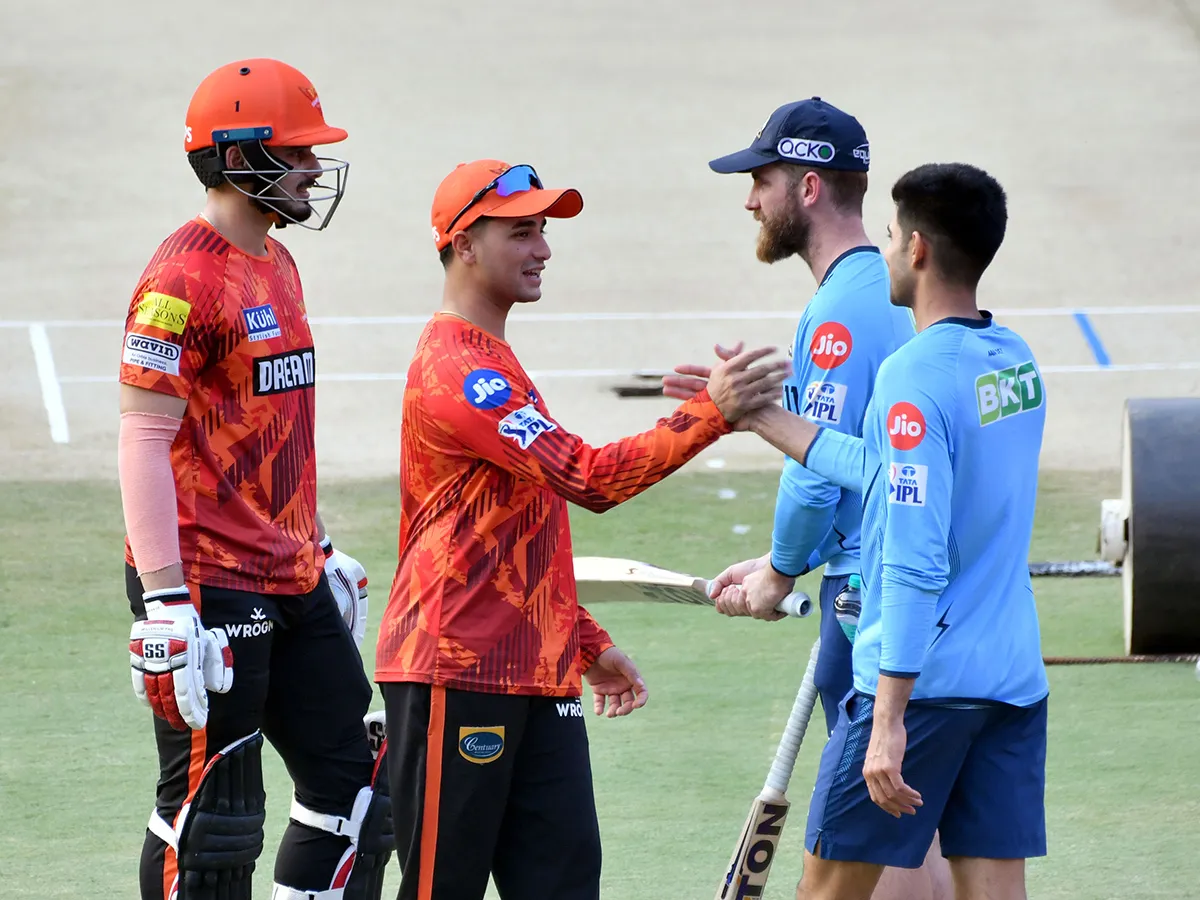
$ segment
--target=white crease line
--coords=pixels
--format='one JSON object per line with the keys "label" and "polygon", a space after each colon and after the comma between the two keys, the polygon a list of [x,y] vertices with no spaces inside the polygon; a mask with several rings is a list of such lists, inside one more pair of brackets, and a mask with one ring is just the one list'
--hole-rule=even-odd
{"label": "white crease line", "polygon": [[[1041,366],[1042,374],[1079,374],[1191,370],[1200,370],[1200,361],[1175,363],[1114,364],[1109,366],[1085,365]],[[654,378],[669,373],[665,371],[621,369],[554,369],[550,370],[529,370],[527,374],[534,380],[547,379]],[[334,373],[317,376],[317,382],[375,382],[406,381],[406,373],[394,372],[374,373]],[[63,376],[57,380],[63,384],[85,384],[116,383],[116,376]]]}
{"label": "white crease line", "polygon": [[69,432],[67,418],[51,347],[45,326],[40,323],[30,323],[29,328],[29,335],[34,355],[44,403],[49,422],[51,438],[55,443],[64,444],[69,443]]}
{"label": "white crease line", "polygon": [[[684,321],[739,321],[798,320],[801,309],[791,310],[744,311],[737,310],[715,311],[533,313],[514,314],[508,320],[514,323],[553,323]],[[1062,307],[991,310],[996,318],[1049,317],[1071,317],[1080,313],[1090,316],[1144,316],[1200,313],[1200,305],[1157,306]],[[309,324],[321,326],[401,325],[425,325],[430,315],[397,315],[393,316],[311,316]],[[110,319],[71,320],[64,319],[38,323],[16,320],[0,320],[0,328],[29,328],[35,324],[65,328],[124,327],[124,320]]]}

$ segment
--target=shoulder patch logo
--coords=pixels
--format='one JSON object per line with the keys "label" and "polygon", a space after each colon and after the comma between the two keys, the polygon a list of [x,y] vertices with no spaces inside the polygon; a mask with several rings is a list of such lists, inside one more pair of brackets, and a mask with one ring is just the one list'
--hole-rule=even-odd
{"label": "shoulder patch logo", "polygon": [[150,291],[145,293],[142,300],[138,303],[135,321],[139,324],[160,328],[178,335],[182,334],[186,326],[191,310],[191,304],[184,300],[162,293]]}
{"label": "shoulder patch logo", "polygon": [[845,363],[852,351],[853,341],[849,331],[841,322],[829,321],[815,327],[810,345],[810,353],[813,363],[817,368],[828,371]]}
{"label": "shoulder patch logo", "polygon": [[1000,420],[1041,406],[1045,397],[1039,373],[1034,362],[1030,360],[1019,365],[982,374],[976,380],[975,386],[980,426],[985,426]]}
{"label": "shoulder patch logo", "polygon": [[467,376],[463,384],[464,395],[470,404],[479,409],[492,409],[500,407],[507,403],[512,393],[511,385],[501,373],[491,369],[476,369]]}

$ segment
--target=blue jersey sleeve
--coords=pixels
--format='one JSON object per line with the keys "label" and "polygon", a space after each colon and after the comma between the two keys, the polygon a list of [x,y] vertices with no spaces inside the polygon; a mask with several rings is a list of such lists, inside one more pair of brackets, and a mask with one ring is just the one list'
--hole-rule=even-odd
{"label": "blue jersey sleeve", "polygon": [[[836,308],[836,285],[829,285],[830,296],[815,300],[798,325],[793,351],[793,373],[784,385],[784,404],[789,411],[840,434],[859,437],[872,383],[872,362],[865,349],[854,353],[855,328],[861,341],[868,337],[857,324],[823,318],[819,309]],[[771,560],[775,569],[792,576],[809,571],[809,559],[831,530],[844,482],[830,479],[788,457],[785,461],[776,500]],[[861,478],[853,483],[851,490],[861,491]]]}
{"label": "blue jersey sleeve", "polygon": [[927,649],[937,640],[936,604],[949,579],[948,541],[953,483],[950,447],[952,396],[942,385],[953,382],[953,377],[926,364],[917,375],[901,370],[882,388],[879,409],[886,410],[881,458],[889,480],[882,549],[880,674],[911,678],[920,674]]}

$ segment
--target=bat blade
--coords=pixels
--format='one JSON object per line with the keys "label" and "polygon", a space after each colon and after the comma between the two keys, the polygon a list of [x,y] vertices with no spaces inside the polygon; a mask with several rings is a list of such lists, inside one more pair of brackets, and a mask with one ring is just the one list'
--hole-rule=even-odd
{"label": "bat blade", "polygon": [[[713,607],[716,603],[708,596],[709,584],[707,579],[673,571],[636,560],[610,557],[574,557],[574,570],[578,601],[585,608],[598,603],[616,601],[645,601],[696,605]],[[798,591],[789,595],[777,608],[790,616],[805,617],[811,614],[814,605],[805,593]]]}
{"label": "bat blade", "polygon": [[819,636],[812,647],[804,674],[763,788],[753,803],[723,879],[717,889],[714,900],[740,900],[762,896],[790,805],[786,795],[788,786],[817,698],[815,673],[821,642]]}
{"label": "bat blade", "polygon": [[740,900],[762,896],[790,806],[788,799],[766,799],[760,795],[753,803],[723,880],[716,893],[715,900]]}

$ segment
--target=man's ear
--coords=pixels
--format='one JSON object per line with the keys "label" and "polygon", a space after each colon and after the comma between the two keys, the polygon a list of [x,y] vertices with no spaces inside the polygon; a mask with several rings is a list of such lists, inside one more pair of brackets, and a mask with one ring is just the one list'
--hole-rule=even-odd
{"label": "man's ear", "polygon": [[247,169],[249,167],[240,149],[237,145],[230,145],[225,152],[225,167],[229,170]]}
{"label": "man's ear", "polygon": [[913,231],[910,236],[908,251],[910,267],[915,270],[927,267],[930,263],[932,258],[931,247],[927,238],[920,231]]}
{"label": "man's ear", "polygon": [[452,236],[451,245],[455,254],[465,263],[469,265],[474,264],[477,259],[477,249],[475,236],[465,230],[459,230]]}

